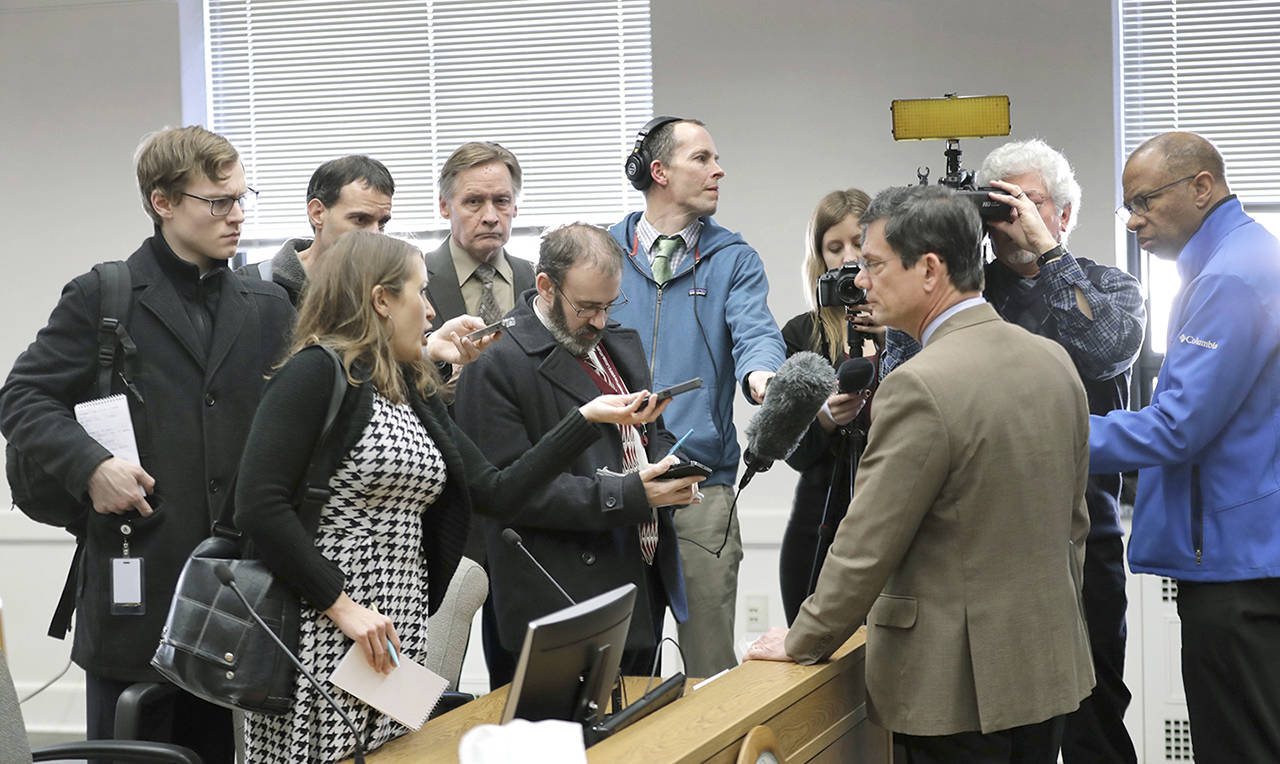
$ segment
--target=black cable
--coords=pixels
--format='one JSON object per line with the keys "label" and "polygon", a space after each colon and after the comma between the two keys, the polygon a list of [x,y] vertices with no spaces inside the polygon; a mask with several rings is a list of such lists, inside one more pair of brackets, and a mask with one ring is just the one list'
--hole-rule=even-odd
{"label": "black cable", "polygon": [[680,656],[682,672],[687,670],[685,657],[682,648],[677,640],[670,637],[663,637],[658,643],[650,675],[643,694],[647,694],[652,687],[657,674],[661,658],[661,650],[663,643],[670,642],[674,645]]}
{"label": "black cable", "polygon": [[735,492],[733,501],[730,508],[723,539],[721,544],[716,550],[712,550],[693,539],[681,536],[676,537],[678,541],[685,541],[719,558],[726,545],[729,537],[737,502],[741,492],[741,487]]}

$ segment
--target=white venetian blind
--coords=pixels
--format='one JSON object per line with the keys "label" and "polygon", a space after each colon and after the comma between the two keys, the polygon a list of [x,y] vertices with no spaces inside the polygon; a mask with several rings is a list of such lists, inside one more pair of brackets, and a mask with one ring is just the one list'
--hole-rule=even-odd
{"label": "white venetian blind", "polygon": [[396,181],[392,229],[407,233],[439,231],[449,226],[438,214],[436,174],[455,147],[469,140],[495,140],[513,151],[521,162],[525,180],[516,225],[541,226],[570,219],[612,223],[643,202],[625,181],[621,165],[638,129],[652,112],[649,0],[433,0],[207,0],[209,128],[228,137],[241,152],[251,185],[260,191],[259,207],[246,224],[246,240],[280,239],[305,232],[305,189],[311,173],[322,161],[361,152],[385,162]]}
{"label": "white venetian blind", "polygon": [[1126,156],[1144,140],[1164,131],[1181,130],[1199,133],[1210,139],[1224,154],[1230,188],[1247,204],[1280,205],[1280,4],[1273,0],[1121,0],[1124,119],[1124,148]]}

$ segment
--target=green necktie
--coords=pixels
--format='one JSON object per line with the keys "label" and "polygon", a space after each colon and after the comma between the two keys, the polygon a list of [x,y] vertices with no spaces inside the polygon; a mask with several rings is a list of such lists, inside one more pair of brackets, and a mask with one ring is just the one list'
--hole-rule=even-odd
{"label": "green necktie", "polygon": [[661,236],[655,241],[652,269],[654,279],[659,285],[663,285],[672,277],[670,258],[677,248],[683,241],[681,237],[677,236]]}

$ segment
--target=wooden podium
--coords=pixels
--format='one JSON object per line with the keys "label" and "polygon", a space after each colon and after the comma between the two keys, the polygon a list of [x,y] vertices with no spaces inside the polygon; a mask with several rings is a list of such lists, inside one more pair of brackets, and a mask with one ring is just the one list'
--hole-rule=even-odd
{"label": "wooden podium", "polygon": [[[587,750],[590,762],[734,762],[746,734],[754,726],[764,724],[773,729],[786,762],[849,762],[854,764],[891,763],[892,749],[889,733],[868,721],[866,713],[864,629],[860,629],[827,663],[812,666],[760,661],[745,662],[697,691],[690,691],[695,682],[690,680],[684,696]],[[366,757],[370,764],[406,764],[410,762],[456,762],[461,736],[477,725],[498,722],[509,688],[503,687],[425,724],[420,730],[390,742]],[[639,697],[648,678],[627,678],[628,698]]]}

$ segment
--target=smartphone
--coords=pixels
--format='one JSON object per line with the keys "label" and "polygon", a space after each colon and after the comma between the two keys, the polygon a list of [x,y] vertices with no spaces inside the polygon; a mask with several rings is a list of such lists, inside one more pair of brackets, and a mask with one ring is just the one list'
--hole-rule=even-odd
{"label": "smartphone", "polygon": [[[669,399],[675,396],[702,387],[702,378],[694,378],[689,380],[653,393],[652,392],[651,397],[656,397],[658,402]],[[641,403],[641,407],[648,405],[649,397],[646,397]]]}
{"label": "smartphone", "polygon": [[674,465],[666,472],[656,478],[661,480],[672,479],[677,479],[694,476],[700,476],[708,479],[712,475],[712,470],[704,465],[696,461],[689,461]]}
{"label": "smartphone", "polygon": [[517,319],[513,316],[509,316],[501,319],[480,329],[471,332],[465,335],[463,339],[471,339],[473,342],[512,326],[516,323]]}

